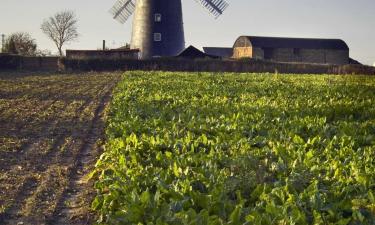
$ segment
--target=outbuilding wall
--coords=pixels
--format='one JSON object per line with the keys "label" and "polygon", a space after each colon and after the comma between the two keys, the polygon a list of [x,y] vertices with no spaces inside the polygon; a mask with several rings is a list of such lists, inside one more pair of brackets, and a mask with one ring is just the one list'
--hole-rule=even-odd
{"label": "outbuilding wall", "polygon": [[250,58],[266,60],[278,62],[295,62],[306,63],[329,64],[343,65],[349,63],[349,49],[346,43],[339,39],[319,39],[297,38],[259,37],[255,36],[240,36],[235,42],[233,48],[233,58]]}
{"label": "outbuilding wall", "polygon": [[332,64],[340,64],[338,65],[345,64],[349,64],[349,51],[343,50],[327,50],[326,53],[326,62]]}
{"label": "outbuilding wall", "polygon": [[238,47],[234,48],[234,58],[248,58],[263,59],[280,62],[300,62],[309,63],[332,64],[336,64],[341,65],[349,63],[349,51],[345,50],[316,49],[302,49],[284,48],[280,48],[272,49],[272,54],[270,58],[265,58],[265,50],[261,48],[255,48],[251,47]]}
{"label": "outbuilding wall", "polygon": [[235,58],[253,58],[253,51],[252,47],[236,47],[235,49],[234,47],[233,56]]}

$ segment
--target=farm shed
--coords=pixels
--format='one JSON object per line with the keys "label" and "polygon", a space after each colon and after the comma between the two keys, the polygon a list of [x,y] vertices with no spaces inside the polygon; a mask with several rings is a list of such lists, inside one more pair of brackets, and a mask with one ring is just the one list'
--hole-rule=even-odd
{"label": "farm shed", "polygon": [[207,54],[215,56],[222,58],[231,58],[233,55],[233,48],[217,47],[203,47],[204,52]]}
{"label": "farm shed", "polygon": [[254,58],[282,62],[299,62],[308,63],[331,64],[338,64],[340,65],[349,63],[349,50],[348,46],[344,41],[337,39],[319,39],[297,38],[264,37],[254,36],[240,36],[235,42],[233,49],[234,53],[233,58]]}
{"label": "farm shed", "polygon": [[195,47],[193,46],[189,46],[178,55],[176,56],[179,58],[188,58],[192,59],[201,58],[219,58],[219,57],[207,54],[201,51]]}

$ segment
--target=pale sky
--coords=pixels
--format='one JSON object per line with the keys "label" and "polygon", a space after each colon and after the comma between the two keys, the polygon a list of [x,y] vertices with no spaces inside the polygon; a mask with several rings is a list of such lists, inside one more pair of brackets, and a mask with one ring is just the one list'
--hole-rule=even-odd
{"label": "pale sky", "polygon": [[[291,37],[322,38],[341,38],[349,45],[351,57],[363,63],[372,65],[375,61],[375,0],[227,0],[230,5],[225,14],[216,20],[212,17],[198,4],[193,0],[182,0],[184,9],[185,38],[187,46],[192,45],[200,48],[204,46],[217,46],[228,47],[232,46],[237,37],[241,35]],[[58,11],[67,9],[75,11],[79,20],[79,31],[81,35],[79,41],[65,47],[72,49],[96,49],[101,47],[101,42],[105,39],[110,47],[118,47],[125,43],[130,42],[131,20],[123,25],[113,20],[108,12],[116,0],[0,0],[0,34],[9,34],[13,32],[24,31],[30,33],[41,49],[50,49],[53,53],[57,52],[52,42],[45,37],[40,28],[43,19],[52,15]]]}

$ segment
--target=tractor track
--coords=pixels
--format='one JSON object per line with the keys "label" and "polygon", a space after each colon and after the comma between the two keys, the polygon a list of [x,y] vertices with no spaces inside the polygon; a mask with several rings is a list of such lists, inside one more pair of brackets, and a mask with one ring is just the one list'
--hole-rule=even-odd
{"label": "tractor track", "polygon": [[[101,151],[99,144],[103,134],[104,125],[103,116],[106,107],[111,98],[111,93],[119,78],[118,74],[114,79],[102,85],[96,85],[97,94],[86,99],[76,110],[73,117],[68,120],[62,116],[42,122],[42,133],[35,134],[25,142],[20,150],[13,152],[9,156],[18,157],[18,163],[0,166],[1,171],[6,171],[8,178],[0,177],[0,181],[8,184],[6,191],[0,191],[0,197],[6,195],[7,202],[4,210],[0,211],[0,224],[87,224],[93,220],[89,212],[89,207],[93,191],[92,183],[84,181],[85,176],[93,167]],[[66,202],[73,202],[78,199],[86,199],[82,202],[67,206]],[[63,114],[65,107],[71,103],[68,101],[62,109],[52,113]],[[30,122],[34,120],[31,116],[26,120]],[[0,200],[0,208],[5,200]],[[4,157],[4,153],[0,152],[0,157]],[[19,127],[26,127],[27,123]],[[88,91],[91,87],[83,90]],[[48,107],[41,107],[47,109]]]}
{"label": "tractor track", "polygon": [[[41,180],[35,185],[28,185],[24,187],[19,191],[15,201],[17,206],[22,205],[21,207],[15,207],[22,211],[27,205],[27,199],[32,198],[32,194],[47,192],[41,187],[40,183],[52,183],[47,181],[51,175],[51,171],[48,171],[52,165],[59,165],[62,157],[58,157],[60,147],[64,142],[66,135],[64,134],[58,136],[53,142],[50,150],[45,154],[37,158],[33,157],[33,163],[31,169],[29,165],[24,168],[31,171],[35,174],[45,174]],[[95,102],[92,100],[88,100],[79,107],[75,114],[75,117],[69,122],[73,124],[77,123],[80,118],[81,113],[91,104]],[[41,136],[35,144],[36,145],[28,149],[21,152],[23,156],[29,157],[31,156],[24,155],[28,152],[32,153],[35,148],[38,148],[38,143],[47,138],[48,138],[49,130],[46,130]],[[17,224],[26,218],[18,218],[15,220],[6,221],[10,224]],[[51,126],[55,128],[50,130],[55,130],[58,125],[58,120],[52,122]],[[39,223],[42,221],[35,221],[35,218],[27,218],[27,220],[33,223]],[[14,212],[9,214],[20,214],[22,213],[12,211]],[[17,168],[14,168],[9,171],[16,171],[17,173]],[[26,157],[23,161],[29,162]],[[29,206],[32,210],[36,207]],[[14,167],[20,167],[18,165]],[[35,200],[30,202],[37,201]]]}
{"label": "tractor track", "polygon": [[[97,146],[97,140],[102,138],[103,134],[104,123],[103,119],[105,107],[109,102],[111,98],[111,91],[108,91],[104,96],[96,109],[87,134],[84,138],[84,142],[74,162],[73,167],[68,175],[70,181],[62,196],[59,200],[56,208],[52,216],[48,221],[48,224],[90,224],[91,218],[87,216],[83,217],[75,217],[75,211],[78,206],[74,201],[80,200],[80,196],[87,185],[85,178],[89,165],[94,163],[96,158],[99,154],[99,146]],[[73,205],[67,205],[66,202],[73,203]],[[113,87],[109,89],[112,90]]]}
{"label": "tractor track", "polygon": [[[35,119],[31,117],[27,119],[23,124],[17,124],[17,128],[15,130],[19,132],[25,130],[33,135],[29,136],[21,134],[21,138],[28,138],[21,144],[20,148],[10,153],[6,153],[8,157],[17,157],[20,162],[24,161],[28,157],[27,154],[31,149],[35,149],[39,143],[44,139],[49,137],[51,134],[56,133],[59,129],[58,130],[59,122],[59,118],[50,118],[38,124],[42,132],[35,134],[31,130],[26,128],[28,124],[32,122]],[[62,94],[61,92],[59,95],[53,96],[49,96],[54,100],[49,104],[45,104],[41,109],[45,111],[56,106],[53,105],[60,100],[61,102]],[[52,114],[59,115],[63,113],[65,109],[68,105],[73,103],[73,100],[68,102],[64,103],[64,105],[56,110],[52,111]],[[76,115],[79,115],[87,106],[93,100],[87,99],[77,110]],[[9,170],[9,164],[4,163],[0,167],[0,171]],[[86,92],[90,89],[88,88],[82,91]],[[0,152],[0,159],[4,153]],[[12,132],[8,132],[8,134],[12,135]],[[18,134],[14,134],[15,136]]]}
{"label": "tractor track", "polygon": [[[40,127],[41,133],[36,133],[32,128],[28,128],[34,121],[36,119],[29,115],[21,124],[17,123],[14,129],[7,132],[7,135],[17,137],[21,139],[25,139],[21,144],[21,146],[13,151],[8,153],[0,152],[0,159],[5,157],[10,158],[16,158],[21,162],[25,160],[26,155],[30,149],[36,148],[32,145],[36,145],[41,142],[43,138],[48,138],[49,134],[58,131],[57,126],[59,121],[58,118],[48,118],[37,125]],[[52,99],[51,103],[44,103],[40,109],[40,111],[44,112],[52,109],[51,114],[56,115],[60,115],[69,104],[73,103],[73,101],[67,102],[62,106],[60,108],[56,108],[55,104],[62,100],[63,92],[59,92],[59,94],[47,97],[47,99]],[[0,171],[9,170],[9,166],[14,165],[8,161],[4,161],[0,167]],[[86,105],[90,102],[86,101],[77,111],[82,111]],[[15,121],[8,121],[8,124],[11,124]],[[91,88],[86,88],[84,92],[88,91]]]}

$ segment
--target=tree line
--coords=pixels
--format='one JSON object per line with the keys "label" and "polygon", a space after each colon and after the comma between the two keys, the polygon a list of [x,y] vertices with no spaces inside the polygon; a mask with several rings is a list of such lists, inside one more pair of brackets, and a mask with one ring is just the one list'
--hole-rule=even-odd
{"label": "tree line", "polygon": [[[78,22],[76,15],[73,11],[61,11],[50,17],[45,19],[42,23],[40,27],[42,31],[55,45],[58,51],[59,56],[63,56],[63,46],[77,40],[79,36],[77,24]],[[42,50],[38,49],[37,45],[36,40],[32,38],[30,34],[26,32],[18,32],[10,34],[6,39],[2,51],[8,53],[12,54],[16,54],[26,56],[44,56],[51,55],[51,52],[47,50]]]}

